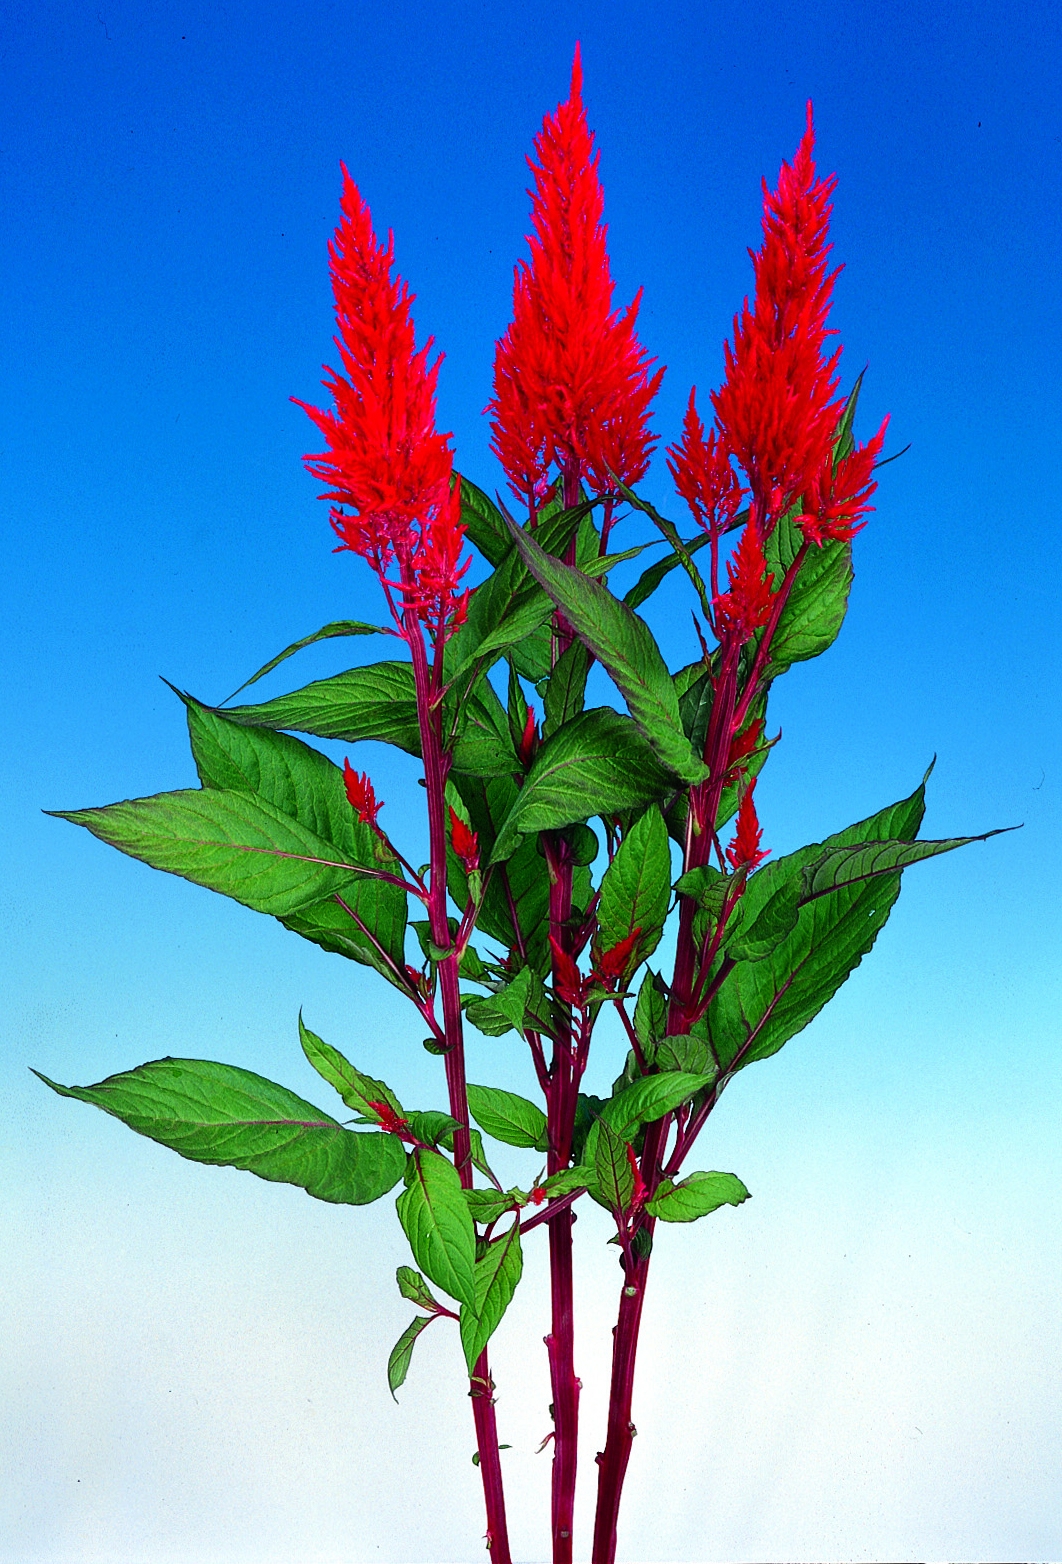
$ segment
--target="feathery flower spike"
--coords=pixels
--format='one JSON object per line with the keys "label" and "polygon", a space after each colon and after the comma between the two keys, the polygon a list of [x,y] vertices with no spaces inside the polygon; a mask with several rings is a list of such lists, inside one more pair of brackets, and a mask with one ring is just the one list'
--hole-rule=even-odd
{"label": "feathery flower spike", "polygon": [[354,772],[348,759],[344,758],[343,775],[347,799],[361,822],[369,824],[375,829],[378,815],[382,805],[382,801],[377,801],[373,786],[367,774]]}
{"label": "feathery flower spike", "polygon": [[479,855],[478,834],[470,829],[450,806],[449,813],[451,832],[451,844],[455,855],[469,874],[479,868]]}
{"label": "feathery flower spike", "polygon": [[528,159],[533,178],[530,262],[520,262],[515,270],[512,323],[496,346],[494,393],[487,410],[492,414],[492,447],[503,464],[512,490],[535,513],[549,469],[556,462],[565,478],[569,496],[585,476],[597,492],[616,491],[611,473],[630,484],[643,476],[655,441],[648,428],[648,410],[664,372],[650,373],[651,361],[634,332],[641,294],[623,311],[614,311],[598,160],[582,101],[581,55],[577,46],[568,99],[546,118],[535,142],[536,161]]}
{"label": "feathery flower spike", "polygon": [[753,870],[769,855],[769,850],[761,850],[762,831],[759,825],[753,797],[756,783],[754,778],[746,790],[739,806],[735,835],[726,852],[726,858],[734,870]]}
{"label": "feathery flower spike", "polygon": [[329,248],[338,333],[335,339],[344,371],[327,370],[326,388],[332,394],[335,410],[323,410],[299,402],[325,436],[326,451],[306,458],[307,468],[329,486],[322,497],[332,501],[331,521],[340,545],[365,559],[379,576],[400,625],[404,608],[413,607],[437,636],[463,615],[465,599],[457,597],[457,585],[467,566],[458,564],[463,535],[448,435],[436,431],[435,392],[440,358],[429,364],[432,340],[416,350],[409,286],[393,273],[393,235],[383,245],[375,236],[368,207],[343,166],[342,218]]}
{"label": "feathery flower spike", "polygon": [[728,590],[715,599],[716,632],[721,643],[742,644],[769,619],[773,602],[773,575],[767,573],[762,544],[755,525],[751,520],[746,525],[734,554],[727,562]]}

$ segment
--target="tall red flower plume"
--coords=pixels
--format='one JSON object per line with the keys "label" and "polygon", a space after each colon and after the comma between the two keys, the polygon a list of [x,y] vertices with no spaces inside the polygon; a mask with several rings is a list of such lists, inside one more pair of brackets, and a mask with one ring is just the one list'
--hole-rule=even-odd
{"label": "tall red flower plume", "polygon": [[819,180],[813,157],[814,135],[810,102],[806,130],[791,166],[783,163],[775,191],[764,190],[763,243],[752,256],[756,291],[751,309],[747,300],[734,322],[733,343],[725,346],[726,379],[712,398],[721,438],[745,471],[752,494],[753,514],[763,534],[800,498],[832,452],[841,406],[837,399],[839,349],[826,357],[827,317],[837,271],[828,272],[828,231],[835,176]]}
{"label": "tall red flower plume", "polygon": [[744,527],[740,541],[731,559],[727,561],[728,591],[714,599],[718,641],[742,644],[767,622],[773,606],[773,575],[767,572],[763,549],[755,524],[750,520]]}
{"label": "tall red flower plume", "polygon": [[866,523],[861,519],[872,508],[869,502],[878,485],[871,475],[882,450],[888,419],[887,415],[876,434],[865,445],[855,448],[835,462],[832,456],[824,462],[822,470],[813,476],[804,493],[802,514],[798,519],[804,537],[820,546],[828,539],[847,540]]}
{"label": "tall red flower plume", "polygon": [[582,101],[582,69],[577,46],[569,96],[546,120],[534,143],[537,160],[528,159],[533,178],[530,262],[519,262],[515,272],[512,323],[496,345],[491,444],[506,471],[512,490],[534,511],[540,502],[549,470],[556,462],[572,486],[585,476],[598,493],[615,489],[610,472],[631,483],[643,476],[655,441],[648,428],[648,410],[664,372],[649,373],[651,361],[634,332],[640,294],[625,311],[615,311],[597,156]]}
{"label": "tall red flower plume", "polygon": [[349,803],[361,822],[376,826],[378,814],[383,805],[376,798],[373,786],[367,774],[355,772],[351,766],[349,760],[345,758],[343,772],[346,795]]}
{"label": "tall red flower plume", "polygon": [[[369,210],[344,166],[340,224],[329,247],[338,334],[335,339],[344,373],[328,369],[324,387],[332,394],[335,410],[322,410],[300,402],[326,438],[327,450],[306,458],[307,468],[329,486],[323,496],[334,502],[330,518],[343,548],[366,558],[389,590],[397,593],[396,618],[403,604],[414,606],[439,630],[452,612],[457,583],[464,570],[457,564],[463,532],[452,488],[452,457],[447,436],[436,431],[435,397],[439,358],[430,364],[431,340],[417,351],[408,284],[393,274],[393,235],[382,245],[374,234]],[[386,577],[397,566],[397,580]]]}
{"label": "tall red flower plume", "polygon": [[756,783],[753,778],[744,794],[739,807],[734,838],[726,850],[726,858],[734,870],[753,870],[769,855],[769,850],[761,850],[762,831],[759,825],[753,797]]}

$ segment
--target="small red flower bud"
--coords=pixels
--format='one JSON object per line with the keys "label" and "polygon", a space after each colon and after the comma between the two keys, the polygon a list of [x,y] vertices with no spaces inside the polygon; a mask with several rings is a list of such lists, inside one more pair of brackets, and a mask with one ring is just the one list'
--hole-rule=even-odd
{"label": "small red flower bud", "polygon": [[735,870],[752,870],[768,856],[770,850],[760,850],[762,831],[759,825],[753,797],[755,778],[749,785],[743,797],[738,811],[736,831],[733,840],[726,850],[726,858]]}
{"label": "small red flower bud", "polygon": [[642,934],[640,925],[629,935],[599,956],[594,965],[593,975],[608,986],[623,978],[631,956]]}
{"label": "small red flower bud", "polygon": [[644,1204],[647,1192],[647,1187],[643,1179],[633,1146],[627,1145],[627,1157],[632,1174],[634,1187],[627,1208],[629,1214],[641,1209]]}
{"label": "small red flower bud", "polygon": [[468,874],[479,868],[478,834],[470,829],[460,818],[451,807],[449,811],[451,830],[451,844],[454,852]]}
{"label": "small red flower bud", "polygon": [[549,938],[553,953],[554,981],[554,988],[557,995],[562,1001],[577,1008],[582,1008],[585,1003],[589,980],[583,976],[571,955],[564,948],[556,936],[551,934]]}
{"label": "small red flower bud", "polygon": [[548,1197],[545,1189],[540,1186],[537,1186],[531,1190],[529,1197],[529,1202],[536,1206],[543,1204]]}
{"label": "small red flower bud", "polygon": [[528,706],[524,729],[518,748],[519,759],[525,767],[529,767],[538,748],[538,735],[535,715],[532,709]]}
{"label": "small red flower bud", "polygon": [[404,1139],[408,1139],[409,1124],[407,1119],[398,1115],[390,1105],[382,1101],[371,1101],[367,1104],[377,1115],[381,1129],[386,1132],[394,1134]]}
{"label": "small red flower bud", "polygon": [[375,828],[378,814],[383,802],[377,801],[372,785],[367,774],[355,772],[345,757],[343,774],[347,798],[361,822],[369,824]]}

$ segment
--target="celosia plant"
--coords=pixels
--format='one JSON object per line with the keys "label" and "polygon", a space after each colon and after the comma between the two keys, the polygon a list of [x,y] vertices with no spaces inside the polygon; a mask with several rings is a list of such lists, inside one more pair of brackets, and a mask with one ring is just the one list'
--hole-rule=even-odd
{"label": "celosia plant", "polygon": [[[398,1268],[398,1289],[419,1310],[386,1365],[392,1392],[403,1384],[419,1332],[445,1317],[467,1365],[492,1559],[511,1559],[488,1345],[546,1228],[552,1314],[546,1335],[554,1417],[551,1529],[555,1564],[571,1564],[580,1400],[573,1329],[573,1209],[588,1197],[611,1214],[622,1268],[606,1434],[598,1469],[594,1564],[611,1564],[632,1437],[632,1399],[640,1322],[658,1224],[689,1223],[749,1195],[734,1173],[689,1167],[701,1131],[736,1073],[775,1052],[810,1022],[871,947],[898,895],[903,868],[974,839],[918,840],[925,787],[817,844],[774,858],[756,815],[755,782],[772,749],[766,710],[773,680],[830,647],[842,626],[851,582],[851,538],[866,524],[886,429],[854,442],[858,380],[845,396],[828,322],[833,283],[828,235],[833,180],[817,175],[811,114],[794,158],[764,197],[763,241],[753,256],[754,290],[736,317],[707,431],[693,394],[667,463],[694,530],[663,518],[637,494],[655,442],[648,416],[662,377],[636,334],[638,303],[615,305],[596,153],[584,111],[578,54],[569,94],[535,140],[529,259],[516,265],[512,321],[496,348],[491,430],[517,514],[455,472],[449,437],[437,431],[432,343],[416,348],[411,296],[345,169],[341,220],[331,247],[340,368],[328,373],[329,408],[306,408],[325,445],[307,464],[325,486],[338,545],[365,560],[380,584],[390,623],[334,622],[271,659],[255,680],[313,640],[389,634],[403,652],[259,704],[211,706],[183,694],[200,787],[64,815],[127,853],[236,899],[323,948],[374,968],[421,1017],[445,1078],[445,1106],[414,1111],[298,1020],[304,1054],[355,1117],[345,1123],[248,1070],[197,1060],[160,1059],[85,1088],[54,1085],[194,1160],[243,1168],[338,1204],[367,1204],[391,1192],[416,1265]],[[345,742],[387,741],[422,761],[430,862],[415,869],[367,774],[335,764],[292,732]],[[516,1032],[529,1048],[542,1100],[465,1079],[465,1026],[492,1037]],[[697,601],[695,656],[672,674],[638,608],[684,571]],[[619,597],[608,578],[641,547],[611,551],[615,526],[634,510],[651,519],[666,551]],[[606,1010],[618,1016],[630,1050],[609,1098],[581,1091],[597,1026]],[[528,1152],[528,1178],[507,1190],[493,1173],[484,1136]],[[587,675],[596,661],[610,677],[620,704],[586,708]],[[648,966],[672,913],[678,926],[670,972]]]}

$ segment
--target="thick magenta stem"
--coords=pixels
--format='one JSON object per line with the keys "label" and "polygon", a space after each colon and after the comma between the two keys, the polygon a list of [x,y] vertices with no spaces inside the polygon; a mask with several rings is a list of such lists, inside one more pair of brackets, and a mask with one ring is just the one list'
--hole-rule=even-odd
{"label": "thick magenta stem", "polygon": [[[632,1418],[633,1387],[638,1340],[649,1260],[647,1256],[637,1260],[626,1273],[614,1335],[613,1358],[606,1447],[599,1455],[598,1496],[592,1558],[594,1564],[615,1564],[618,1518],[624,1480],[636,1431]],[[646,1227],[651,1233],[653,1224],[650,1219]]]}

